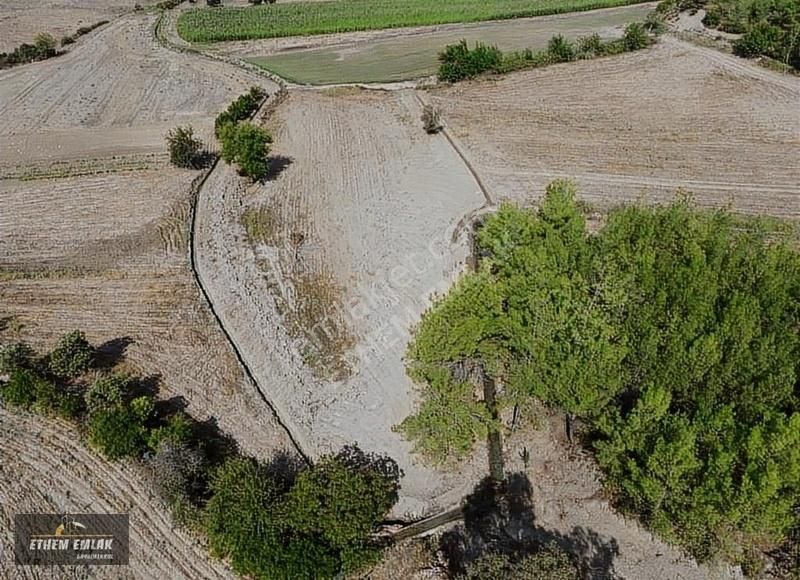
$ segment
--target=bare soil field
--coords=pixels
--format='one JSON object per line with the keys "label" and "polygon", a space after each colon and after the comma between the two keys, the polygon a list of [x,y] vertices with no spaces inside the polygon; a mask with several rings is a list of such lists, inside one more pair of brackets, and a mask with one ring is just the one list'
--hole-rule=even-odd
{"label": "bare soil field", "polygon": [[557,66],[431,90],[429,99],[441,109],[449,128],[463,146],[496,198],[530,202],[543,193],[545,185],[557,176],[576,180],[583,198],[601,208],[621,202],[641,199],[652,202],[671,198],[677,188],[687,188],[701,205],[714,206],[731,203],[737,211],[800,218],[800,79],[765,70],[740,59],[666,37],[655,48],[618,57]]}
{"label": "bare soil field", "polygon": [[[446,474],[423,466],[411,455],[410,445],[391,429],[413,410],[415,392],[402,361],[409,331],[436,292],[446,288],[462,268],[467,251],[465,242],[450,247],[452,232],[463,215],[484,201],[466,168],[442,136],[426,136],[419,123],[420,107],[412,92],[391,93],[341,90],[332,92],[292,91],[268,121],[275,135],[274,155],[284,169],[263,185],[249,186],[225,165],[213,173],[198,201],[197,249],[198,267],[222,318],[261,384],[269,386],[277,406],[312,455],[329,451],[351,441],[394,457],[405,471],[397,515],[420,515],[458,500],[469,479],[457,473]],[[242,218],[251,207],[266,211],[261,240],[249,241]],[[330,336],[351,336],[353,348],[345,348]],[[476,457],[477,473],[483,473],[485,457]],[[306,330],[301,336],[290,331],[295,324]]]}
{"label": "bare soil field", "polygon": [[[169,168],[165,158],[164,132],[179,122],[190,122],[209,135],[215,114],[261,78],[196,57],[192,58],[159,48],[152,34],[153,16],[141,14],[122,17],[61,58],[0,72],[0,141],[0,200],[0,340],[24,340],[41,349],[51,347],[59,334],[79,328],[101,349],[103,360],[119,362],[125,369],[158,382],[159,398],[179,400],[196,419],[213,423],[236,440],[245,453],[266,458],[281,450],[293,450],[288,436],[246,375],[203,299],[190,271],[188,250],[190,201],[197,173]],[[106,462],[88,450],[67,425],[0,411],[0,543],[3,549],[0,577],[39,577],[37,569],[11,570],[7,554],[13,513],[21,511],[131,511],[134,559],[124,578],[222,578],[232,576],[223,564],[210,561],[203,548],[172,528],[168,512],[151,497],[148,483],[134,465]],[[73,569],[58,577],[87,578],[85,569]],[[105,571],[95,570],[100,577],[119,578],[118,570]]]}
{"label": "bare soil field", "polygon": [[[166,578],[180,580],[237,578],[223,562],[212,560],[198,540],[172,525],[167,511],[149,489],[148,475],[142,466],[126,462],[109,463],[88,450],[73,427],[67,423],[0,409],[0,511],[0,577],[7,579],[73,579],[98,578],[118,580],[162,580]],[[130,517],[130,563],[128,567],[106,566],[80,567],[15,567],[13,555],[13,520],[16,513],[128,513]]]}
{"label": "bare soil field", "polygon": [[215,115],[250,85],[263,82],[263,78],[209,59],[176,53],[158,45],[153,35],[154,15],[137,14],[123,17],[90,35],[82,45],[58,58],[0,71],[0,138],[4,143],[0,156],[0,167],[56,159],[82,159],[102,157],[140,155],[150,152],[164,153],[164,134],[177,124],[191,123],[202,138],[210,139]]}
{"label": "bare soil field", "polygon": [[135,3],[144,6],[155,4],[157,0],[36,0],[4,0],[0,9],[0,28],[3,32],[0,42],[0,52],[11,51],[23,42],[30,43],[38,33],[49,33],[58,41],[65,35],[73,35],[79,27],[92,25],[103,20],[110,21],[125,13],[133,11]]}

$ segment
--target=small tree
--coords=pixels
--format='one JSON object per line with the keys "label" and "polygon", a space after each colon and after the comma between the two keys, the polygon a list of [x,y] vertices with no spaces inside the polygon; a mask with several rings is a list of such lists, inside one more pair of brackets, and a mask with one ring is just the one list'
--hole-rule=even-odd
{"label": "small tree", "polygon": [[40,59],[50,58],[56,54],[56,41],[50,34],[44,33],[39,33],[35,38],[34,43]]}
{"label": "small tree", "polygon": [[183,127],[179,126],[169,131],[166,137],[169,149],[171,163],[177,167],[190,168],[197,168],[200,164],[199,162],[202,145],[201,141],[195,137],[193,128],[190,126]]}
{"label": "small tree", "polygon": [[251,123],[244,122],[235,125],[231,123],[224,125],[220,132],[220,138],[222,142],[222,158],[229,163],[238,163],[241,173],[255,180],[263,179],[268,172],[269,166],[268,159],[272,137],[267,131]]}
{"label": "small tree", "polygon": [[441,120],[439,110],[432,105],[427,104],[424,105],[421,119],[423,124],[424,130],[429,134],[435,134],[442,130],[444,126]]}
{"label": "small tree", "polygon": [[81,331],[76,330],[62,336],[56,348],[49,354],[48,361],[50,371],[57,376],[65,379],[74,378],[82,374],[88,370],[92,362],[95,350],[89,343]]}

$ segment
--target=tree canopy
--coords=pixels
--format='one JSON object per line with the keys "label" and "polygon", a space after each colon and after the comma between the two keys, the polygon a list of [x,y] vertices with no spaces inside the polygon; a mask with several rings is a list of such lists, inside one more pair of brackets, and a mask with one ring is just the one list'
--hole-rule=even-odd
{"label": "tree canopy", "polygon": [[468,274],[424,315],[408,351],[410,373],[421,384],[423,399],[419,412],[400,426],[422,451],[436,459],[468,452],[478,435],[483,402],[460,385],[453,370],[465,361],[477,361],[505,389],[500,404],[523,403],[536,398],[584,418],[591,428],[589,442],[622,505],[637,512],[655,529],[704,558],[722,552],[737,560],[754,545],[763,548],[779,544],[797,520],[794,510],[800,496],[800,406],[797,395],[800,372],[800,259],[787,225],[762,219],[741,217],[724,210],[698,211],[685,196],[661,207],[626,206],[613,210],[600,233],[589,235],[572,184],[554,182],[536,212],[506,205],[486,220],[477,235],[478,269]]}

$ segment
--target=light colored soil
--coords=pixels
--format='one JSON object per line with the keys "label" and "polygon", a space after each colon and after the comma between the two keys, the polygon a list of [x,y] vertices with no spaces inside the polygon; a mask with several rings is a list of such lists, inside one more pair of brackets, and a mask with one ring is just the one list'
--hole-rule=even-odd
{"label": "light colored soil", "polygon": [[[14,323],[0,335],[0,340],[26,340],[39,349],[49,348],[60,334],[76,328],[84,330],[92,343],[108,346],[111,341],[126,339],[123,364],[134,373],[158,378],[161,398],[184,399],[187,411],[200,421],[212,421],[238,442],[243,452],[265,459],[282,450],[293,450],[287,435],[245,374],[192,279],[187,246],[191,184],[199,172],[176,170],[165,165],[163,134],[176,123],[190,121],[206,135],[213,129],[213,116],[260,78],[195,57],[176,54],[158,47],[151,33],[152,15],[127,15],[93,35],[64,57],[0,72],[0,140],[13,146],[0,148],[0,175],[8,176],[16,169],[57,173],[83,169],[96,175],[27,181],[0,178],[0,318],[13,317]],[[149,496],[149,485],[138,470],[128,464],[110,464],[88,451],[69,427],[36,417],[26,418],[0,411],[0,548],[7,554],[13,512],[29,511],[130,511],[135,525],[132,566],[127,569],[92,569],[102,578],[231,578],[225,565],[210,561],[204,549],[171,528],[168,512]],[[53,571],[35,568],[11,571],[9,558],[1,557],[0,577],[52,577]],[[127,162],[142,159],[156,168],[120,172]],[[88,573],[76,568],[57,577],[84,578]]]}
{"label": "light colored soil", "polygon": [[139,14],[123,17],[86,38],[86,42],[63,56],[37,63],[0,71],[0,137],[6,145],[0,151],[0,166],[53,159],[93,158],[103,156],[140,154],[153,151],[164,152],[164,134],[177,124],[191,124],[205,141],[211,141],[214,116],[251,84],[263,84],[263,78],[209,59],[176,53],[158,45],[153,36],[154,15]]}
{"label": "light colored soil", "polygon": [[[372,93],[349,90],[326,94],[296,91],[278,108],[271,123],[276,134],[274,154],[293,160],[274,181],[250,188],[227,167],[220,168],[208,181],[198,204],[198,267],[222,317],[262,385],[269,388],[282,415],[290,420],[298,437],[315,455],[351,442],[393,456],[406,472],[396,513],[418,515],[458,500],[460,491],[471,484],[469,477],[438,472],[420,465],[401,436],[391,430],[414,409],[414,389],[401,362],[411,327],[429,304],[433,292],[446,289],[466,258],[466,245],[449,246],[452,232],[463,215],[484,201],[468,172],[442,136],[428,136],[420,129],[420,107],[412,93]],[[343,291],[338,304],[328,305],[333,315],[299,341],[287,334],[280,311],[296,292],[290,273],[304,270],[312,274],[331,273]],[[318,380],[304,362],[303,352],[313,346],[326,323],[341,324],[340,313],[357,342],[349,357],[354,373],[344,381]],[[279,245],[250,247],[239,219],[246,208],[268,203],[279,218]],[[292,245],[292,232],[302,233],[302,244]],[[477,457],[478,474],[483,472],[485,458]]]}
{"label": "light colored soil", "polygon": [[654,49],[610,58],[549,67],[430,91],[430,99],[441,109],[450,130],[457,136],[497,199],[531,202],[542,194],[547,183],[557,177],[574,178],[583,198],[602,208],[624,201],[661,201],[671,199],[678,188],[690,190],[699,204],[713,207],[730,203],[739,211],[800,218],[800,79],[764,70],[740,59],[666,37]]}
{"label": "light colored soil", "polygon": [[[147,474],[142,466],[126,462],[110,464],[86,448],[80,441],[80,434],[67,423],[0,409],[0,547],[0,577],[7,579],[73,579],[98,578],[118,580],[184,580],[237,578],[224,563],[211,559],[202,545],[186,533],[173,527],[165,508],[151,492]],[[130,517],[130,566],[56,567],[30,566],[18,567],[13,564],[13,523],[15,513],[54,513],[128,513]]]}
{"label": "light colored soil", "polygon": [[[0,30],[4,31],[0,39],[0,52],[9,52],[23,43],[32,43],[38,33],[50,33],[59,43],[63,36],[74,34],[79,27],[92,25],[103,20],[110,21],[124,13],[132,11],[136,0],[3,0],[0,10]],[[143,6],[154,4],[159,0],[137,0]]]}

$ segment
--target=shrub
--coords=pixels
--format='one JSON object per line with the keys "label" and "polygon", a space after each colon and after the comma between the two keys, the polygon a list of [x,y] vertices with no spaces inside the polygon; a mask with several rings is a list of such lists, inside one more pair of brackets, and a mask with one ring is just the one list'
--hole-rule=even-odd
{"label": "shrub", "polygon": [[33,371],[28,369],[20,368],[13,371],[8,382],[2,386],[1,392],[4,403],[26,409],[30,409],[36,402],[41,389],[42,378]]}
{"label": "shrub", "polygon": [[90,414],[101,411],[107,411],[124,405],[130,389],[131,381],[130,377],[124,374],[112,374],[98,377],[91,386],[85,393],[85,400],[87,409]]}
{"label": "shrub", "polygon": [[67,35],[66,35],[64,36],[63,36],[60,42],[61,46],[64,46],[75,43],[75,38],[71,36]]}
{"label": "shrub", "polygon": [[421,118],[424,130],[429,134],[433,134],[437,133],[443,129],[443,124],[441,120],[439,110],[432,105],[427,104],[424,105]]}
{"label": "shrub", "polygon": [[117,459],[129,456],[137,456],[143,452],[146,446],[146,430],[140,418],[134,410],[127,406],[121,406],[108,410],[100,410],[90,415],[88,426],[89,442],[109,459]]}
{"label": "shrub", "polygon": [[474,77],[482,73],[490,71],[496,71],[502,66],[502,53],[496,46],[488,46],[478,42],[474,49],[469,49],[466,40],[462,40],[458,43],[446,46],[443,52],[438,55],[440,64],[438,74],[439,78],[446,82],[453,82]]}
{"label": "shrub", "polygon": [[655,10],[650,12],[649,12],[645,18],[643,25],[645,30],[651,34],[656,35],[662,35],[667,29],[666,21],[662,13]]}
{"label": "shrub", "polygon": [[780,28],[765,21],[761,21],[752,26],[741,38],[734,42],[733,46],[735,54],[748,58],[752,58],[760,55],[771,56],[780,55],[782,43],[782,32]]}
{"label": "shrub", "polygon": [[590,35],[579,38],[577,42],[578,46],[577,52],[579,57],[586,58],[590,58],[602,54],[604,46],[599,34],[595,33]]}
{"label": "shrub", "polygon": [[177,167],[188,168],[197,168],[200,164],[202,144],[200,140],[194,137],[194,129],[190,126],[183,127],[179,126],[169,131],[166,138],[168,144],[171,163]]}
{"label": "shrub", "polygon": [[650,39],[642,23],[634,22],[627,25],[624,32],[623,41],[627,50],[632,51],[641,49],[647,47],[650,43]]}
{"label": "shrub", "polygon": [[44,33],[39,33],[35,38],[34,44],[39,55],[40,59],[50,58],[56,54],[56,41],[50,34]]}
{"label": "shrub", "polygon": [[50,371],[55,375],[62,378],[74,378],[86,372],[92,363],[95,350],[89,343],[82,332],[75,330],[63,336],[56,347],[48,356],[48,363]]}
{"label": "shrub", "polygon": [[576,59],[574,46],[561,35],[554,35],[549,41],[547,51],[554,62],[568,62]]}
{"label": "shrub", "polygon": [[156,489],[162,500],[175,511],[183,523],[188,523],[186,516],[191,513],[189,520],[194,520],[196,515],[191,507],[205,492],[207,484],[206,480],[207,460],[205,456],[200,450],[190,447],[185,442],[176,442],[164,440],[157,449],[149,464],[153,473]]}
{"label": "shrub", "polygon": [[169,416],[166,425],[151,430],[148,441],[148,446],[154,451],[158,451],[161,445],[167,443],[174,445],[186,445],[193,439],[193,425],[191,420],[185,413],[179,412]]}
{"label": "shrub", "polygon": [[510,578],[517,580],[579,580],[581,576],[567,553],[555,544],[551,543],[546,545],[535,553],[523,557],[516,561],[507,555],[500,553],[490,553],[484,554],[468,565],[462,580],[503,580]]}
{"label": "shrub", "polygon": [[0,374],[9,374],[18,369],[27,369],[33,367],[35,356],[34,352],[26,343],[18,342],[2,345],[0,345]]}

